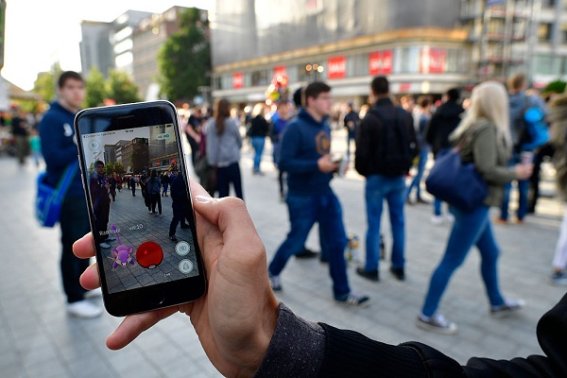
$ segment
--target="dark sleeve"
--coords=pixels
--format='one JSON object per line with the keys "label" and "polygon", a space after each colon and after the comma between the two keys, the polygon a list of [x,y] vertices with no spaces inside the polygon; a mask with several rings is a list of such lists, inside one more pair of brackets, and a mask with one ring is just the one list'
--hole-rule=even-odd
{"label": "dark sleeve", "polygon": [[371,141],[369,130],[369,117],[372,115],[366,115],[362,121],[359,127],[358,132],[356,135],[355,163],[355,168],[359,174],[365,176],[368,172],[367,168],[367,164],[371,161],[370,151],[372,150],[370,145]]}
{"label": "dark sleeve", "polygon": [[526,358],[516,358],[509,361],[501,360],[500,361],[486,358],[474,358],[470,359],[465,368],[468,377],[567,377],[567,295],[565,295],[558,304],[541,318],[538,324],[537,331],[538,340],[545,356],[530,356]]}
{"label": "dark sleeve", "polygon": [[405,113],[406,117],[406,123],[407,121],[406,127],[409,133],[410,145],[411,156],[414,158],[419,154],[419,147],[417,141],[416,131],[414,126],[413,117],[410,113],[403,110],[401,110]]}
{"label": "dark sleeve", "polygon": [[78,150],[75,144],[69,144],[65,143],[64,131],[61,122],[57,120],[49,114],[46,114],[40,124],[39,129],[42,152],[47,165],[56,169],[61,169],[66,167],[77,159]]}
{"label": "dark sleeve", "polygon": [[285,171],[289,173],[306,173],[317,172],[319,169],[317,159],[303,159],[298,157],[300,147],[301,136],[299,130],[291,125],[290,124],[284,133],[281,141],[279,165],[282,171]]}
{"label": "dark sleeve", "polygon": [[280,306],[276,328],[265,357],[259,369],[255,375],[256,378],[289,377],[300,378],[317,377],[323,359],[325,342],[325,335],[323,329],[320,325],[306,321],[294,315],[292,311],[281,303]]}

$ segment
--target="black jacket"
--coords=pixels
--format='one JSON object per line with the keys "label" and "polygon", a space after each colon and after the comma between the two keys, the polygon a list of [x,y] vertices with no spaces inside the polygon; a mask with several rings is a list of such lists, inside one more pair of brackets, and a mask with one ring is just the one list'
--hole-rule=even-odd
{"label": "black jacket", "polygon": [[461,116],[464,111],[463,107],[454,101],[447,101],[439,107],[432,117],[426,133],[426,141],[432,148],[434,155],[436,155],[440,150],[450,148],[449,136],[458,126],[461,121]]}
{"label": "black jacket", "polygon": [[[389,176],[404,175],[408,173],[412,161],[417,155],[418,151],[416,135],[412,115],[394,104],[389,98],[384,98],[377,101],[373,108],[371,108],[362,121],[356,136],[355,167],[358,172],[365,177],[376,174]],[[391,148],[384,136],[385,132],[382,130],[387,127],[391,128],[398,127],[398,131],[402,133],[407,144],[401,148]],[[392,158],[391,153],[398,154],[397,161],[406,160],[407,167],[398,172],[391,172],[390,170],[392,163],[389,158]],[[397,171],[398,167],[394,170]]]}
{"label": "black jacket", "polygon": [[356,332],[337,329],[328,325],[312,323],[297,317],[285,306],[281,305],[277,325],[268,350],[255,377],[394,377],[398,378],[443,377],[493,378],[500,377],[526,378],[531,377],[567,377],[567,294],[558,304],[541,318],[537,327],[537,336],[544,355],[537,355],[509,360],[495,360],[488,358],[472,358],[463,366],[437,350],[421,343],[411,342],[395,346],[372,340]]}
{"label": "black jacket", "polygon": [[268,135],[269,129],[269,124],[267,120],[261,115],[258,115],[252,119],[250,128],[248,131],[248,135],[251,137],[265,137]]}

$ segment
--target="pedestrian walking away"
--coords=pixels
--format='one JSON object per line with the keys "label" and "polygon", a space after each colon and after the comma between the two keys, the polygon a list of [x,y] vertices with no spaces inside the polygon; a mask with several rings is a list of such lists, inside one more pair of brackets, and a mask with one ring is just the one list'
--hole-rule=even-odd
{"label": "pedestrian walking away", "polygon": [[248,136],[250,137],[252,145],[254,149],[253,168],[253,174],[256,175],[262,174],[261,169],[261,160],[264,149],[266,136],[269,134],[269,124],[265,117],[265,107],[263,103],[255,104],[252,114],[252,118],[250,127],[248,131]]}
{"label": "pedestrian walking away", "polygon": [[361,277],[374,281],[379,281],[379,254],[381,219],[384,200],[388,203],[389,215],[393,239],[390,272],[399,280],[405,280],[405,223],[404,208],[406,196],[405,178],[418,151],[416,136],[411,114],[400,107],[394,105],[389,96],[389,83],[387,77],[379,76],[371,81],[371,93],[377,101],[362,120],[356,142],[355,169],[366,178],[365,191],[366,212],[368,225],[366,236],[366,260],[363,267],[358,267],[356,271]]}
{"label": "pedestrian walking away", "polygon": [[[431,147],[435,160],[436,160],[448,153],[452,146],[449,138],[460,123],[464,109],[459,103],[460,94],[459,90],[451,87],[443,97],[444,102],[435,112],[432,116],[426,134],[426,141]],[[434,200],[432,222],[434,224],[442,224],[445,220],[452,221],[454,217],[448,212],[443,217],[442,206],[442,201],[436,197]]]}
{"label": "pedestrian walking away", "polygon": [[236,197],[243,199],[242,182],[239,162],[241,155],[242,139],[236,121],[230,117],[230,103],[225,99],[220,99],[217,105],[215,117],[208,122],[206,133],[206,144],[207,157],[209,165],[215,168],[217,173],[216,181],[220,199],[230,195],[230,186],[232,186]]}
{"label": "pedestrian walking away", "polygon": [[511,154],[512,140],[508,126],[507,95],[503,85],[490,80],[475,87],[472,94],[471,105],[464,119],[452,135],[452,140],[459,145],[462,162],[473,163],[479,173],[489,186],[488,197],[479,206],[471,211],[464,211],[455,207],[451,208],[455,219],[443,257],[433,273],[421,312],[417,319],[417,326],[426,330],[453,335],[457,330],[457,326],[438,312],[438,307],[452,275],[463,262],[471,248],[476,245],[481,255],[481,275],[488,297],[490,314],[500,318],[520,309],[524,304],[522,300],[507,299],[501,292],[498,275],[498,267],[499,247],[495,238],[489,216],[489,206],[498,206],[501,202],[503,192],[502,185],[515,179],[525,179],[531,175],[532,164],[521,164],[508,168],[507,163]]}
{"label": "pedestrian walking away", "polygon": [[414,188],[416,193],[415,200],[416,203],[427,204],[429,203],[421,196],[421,185],[424,175],[430,151],[429,145],[427,143],[425,136],[431,117],[431,104],[432,106],[431,98],[425,96],[418,98],[418,104],[420,109],[419,114],[419,118],[417,121],[417,127],[416,131],[417,143],[419,149],[419,153],[416,173],[411,182],[408,188],[406,198],[408,203],[413,203],[411,199],[411,195]]}

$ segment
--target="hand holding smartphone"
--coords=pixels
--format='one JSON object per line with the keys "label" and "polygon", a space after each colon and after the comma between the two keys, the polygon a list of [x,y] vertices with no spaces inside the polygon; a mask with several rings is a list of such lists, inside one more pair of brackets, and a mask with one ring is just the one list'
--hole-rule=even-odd
{"label": "hand holding smartphone", "polygon": [[[110,314],[120,316],[171,306],[196,300],[204,294],[206,287],[204,268],[196,234],[195,216],[193,209],[175,107],[167,101],[158,101],[97,108],[86,109],[78,113],[75,119],[75,127],[78,140],[80,164],[92,231],[94,238],[105,307]],[[141,187],[142,195],[135,196],[135,192],[123,191],[112,201],[108,191],[108,180],[114,173],[127,180],[134,177]]]}

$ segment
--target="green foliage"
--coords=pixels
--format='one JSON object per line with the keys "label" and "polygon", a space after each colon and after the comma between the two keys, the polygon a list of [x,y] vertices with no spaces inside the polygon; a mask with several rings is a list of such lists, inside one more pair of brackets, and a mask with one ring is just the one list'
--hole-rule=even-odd
{"label": "green foliage", "polygon": [[162,93],[166,95],[171,101],[191,99],[200,93],[197,87],[209,85],[209,77],[211,68],[210,45],[208,38],[208,20],[202,20],[199,9],[191,8],[180,14],[180,30],[169,37],[158,54],[158,64],[160,75],[159,79]]}
{"label": "green foliage", "polygon": [[560,80],[556,80],[552,82],[551,82],[544,88],[543,93],[561,93],[565,92],[567,85],[565,81]]}
{"label": "green foliage", "polygon": [[59,63],[55,63],[49,72],[45,72],[39,73],[35,82],[33,92],[39,95],[43,101],[49,102],[55,99],[56,95],[56,84],[57,80],[62,72],[62,70]]}
{"label": "green foliage", "polygon": [[121,175],[125,173],[125,170],[123,166],[120,162],[116,162],[114,163],[110,162],[105,165],[105,172],[107,176],[113,175],[111,174],[114,173],[114,172]]}
{"label": "green foliage", "polygon": [[117,104],[122,104],[140,101],[138,94],[138,88],[127,73],[121,71],[113,70],[109,73],[109,77],[106,84],[106,90],[109,98],[115,100]]}
{"label": "green foliage", "polygon": [[105,79],[103,75],[98,69],[93,67],[89,73],[86,79],[86,94],[85,103],[86,107],[94,107],[102,105],[103,101],[106,97],[106,86]]}

